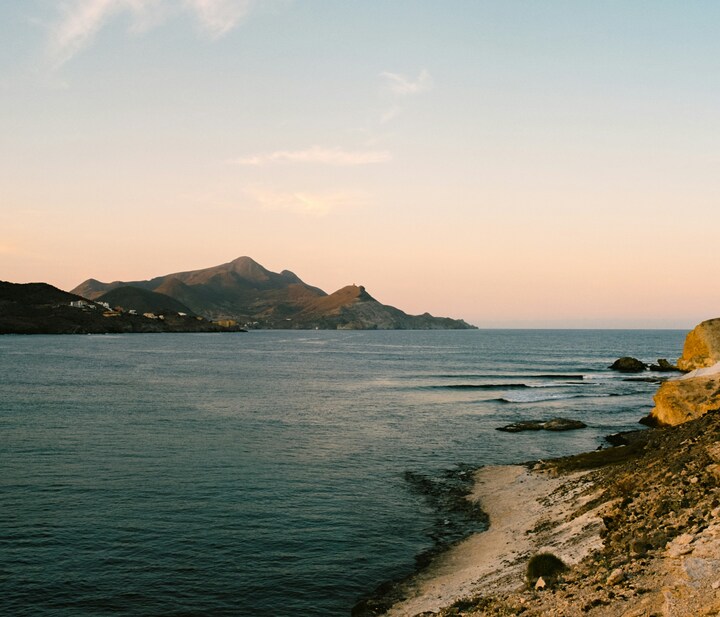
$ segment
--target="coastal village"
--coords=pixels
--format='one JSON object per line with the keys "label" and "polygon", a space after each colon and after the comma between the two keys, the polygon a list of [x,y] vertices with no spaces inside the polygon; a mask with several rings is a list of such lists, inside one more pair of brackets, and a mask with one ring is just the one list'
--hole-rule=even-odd
{"label": "coastal village", "polygon": [[[111,307],[109,303],[101,301],[97,302],[93,302],[81,299],[82,300],[70,301],[69,306],[83,310],[95,310],[99,308],[102,310],[102,316],[110,318],[114,317],[118,317],[126,313],[129,315],[138,316],[138,311],[134,309],[126,309],[120,306]],[[156,319],[165,320],[165,314],[156,314],[152,312],[143,312],[142,316],[148,319]],[[225,323],[215,322],[219,325],[234,326],[238,324],[233,320],[224,320]],[[182,317],[186,317],[188,313],[182,312],[176,312],[175,315]],[[195,318],[200,321],[204,319],[198,316]]]}

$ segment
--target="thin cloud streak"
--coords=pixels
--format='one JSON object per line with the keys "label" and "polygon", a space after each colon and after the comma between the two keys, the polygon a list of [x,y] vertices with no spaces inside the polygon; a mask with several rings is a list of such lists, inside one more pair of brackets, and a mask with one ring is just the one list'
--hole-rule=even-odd
{"label": "thin cloud streak", "polygon": [[379,75],[384,78],[387,84],[393,93],[404,96],[416,94],[430,90],[433,86],[433,81],[431,75],[427,70],[423,69],[415,80],[404,75],[390,72],[383,72]]}
{"label": "thin cloud streak", "polygon": [[219,38],[235,27],[248,15],[255,5],[255,0],[184,0],[181,4],[176,0],[75,0],[66,5],[64,17],[52,29],[49,45],[49,54],[54,64],[58,67],[64,64],[90,45],[96,36],[108,22],[122,14],[129,14],[132,19],[131,30],[135,32],[145,31],[157,26],[180,12],[190,13],[212,38]]}
{"label": "thin cloud streak", "polygon": [[50,52],[56,63],[61,66],[91,42],[95,35],[114,12],[120,10],[129,8],[124,1],[112,0],[84,0],[86,1],[75,2],[72,8],[68,8],[64,19],[58,24],[53,33]]}
{"label": "thin cloud streak", "polygon": [[267,154],[241,158],[234,161],[238,165],[258,166],[280,162],[303,163],[315,163],[338,166],[355,166],[382,163],[390,161],[392,157],[389,152],[368,150],[360,151],[349,151],[338,148],[326,148],[315,146],[304,150],[292,151],[278,151]]}

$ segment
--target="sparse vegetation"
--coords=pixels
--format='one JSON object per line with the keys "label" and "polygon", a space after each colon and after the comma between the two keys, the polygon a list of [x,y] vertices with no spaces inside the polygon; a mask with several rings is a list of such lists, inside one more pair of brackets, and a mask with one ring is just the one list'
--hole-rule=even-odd
{"label": "sparse vegetation", "polygon": [[546,552],[535,555],[529,560],[526,572],[526,578],[529,585],[534,585],[538,578],[542,577],[546,583],[550,583],[558,578],[561,573],[567,570],[565,563],[558,557],[551,553]]}

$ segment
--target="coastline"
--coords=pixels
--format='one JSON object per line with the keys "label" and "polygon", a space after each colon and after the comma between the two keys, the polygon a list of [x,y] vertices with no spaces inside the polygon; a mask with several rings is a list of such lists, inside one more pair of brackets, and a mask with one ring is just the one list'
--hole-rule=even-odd
{"label": "coastline", "polygon": [[[396,600],[387,611],[375,613],[387,617],[517,615],[628,617],[717,615],[720,611],[720,410],[679,426],[636,431],[619,436],[620,445],[528,466],[518,465],[485,467],[475,471],[475,484],[467,499],[480,506],[489,516],[489,530],[474,534],[435,557],[429,565],[393,588]],[[569,568],[557,584],[542,590],[531,588],[524,579],[529,557],[546,550],[561,558]]]}
{"label": "coastline", "polygon": [[468,499],[480,504],[489,518],[490,525],[487,531],[474,534],[435,558],[428,567],[413,576],[401,586],[406,599],[385,612],[386,617],[407,617],[429,612],[434,613],[456,601],[479,592],[490,593],[510,592],[522,580],[527,559],[533,554],[542,550],[552,550],[570,564],[575,563],[600,546],[600,519],[594,510],[564,524],[555,527],[554,521],[567,518],[569,514],[593,498],[587,472],[577,472],[561,477],[546,471],[529,469],[520,465],[482,467],[475,474],[475,485]]}

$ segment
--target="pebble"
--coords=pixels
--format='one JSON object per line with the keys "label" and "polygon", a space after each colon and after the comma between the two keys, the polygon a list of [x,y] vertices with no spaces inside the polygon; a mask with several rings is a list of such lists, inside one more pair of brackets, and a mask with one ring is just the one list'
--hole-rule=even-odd
{"label": "pebble", "polygon": [[607,579],[606,584],[609,585],[615,585],[621,582],[625,579],[625,573],[621,568],[617,568],[611,572]]}

